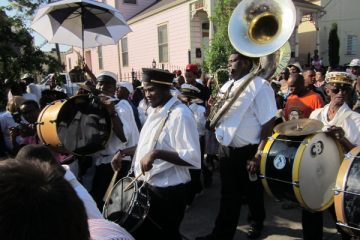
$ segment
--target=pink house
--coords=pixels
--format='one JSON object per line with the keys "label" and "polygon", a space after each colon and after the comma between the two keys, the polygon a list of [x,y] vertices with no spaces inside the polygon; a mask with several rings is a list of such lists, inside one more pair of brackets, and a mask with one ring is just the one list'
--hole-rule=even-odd
{"label": "pink house", "polygon": [[[85,50],[85,61],[95,74],[103,70],[111,71],[117,74],[120,80],[131,80],[133,73],[134,77],[141,78],[141,68],[154,66],[172,71],[178,69],[184,69],[187,63],[202,63],[204,56],[204,46],[208,46],[210,31],[209,14],[213,6],[213,0],[199,0],[195,1],[181,0],[107,0],[106,3],[114,6],[122,12],[132,30],[116,45],[103,46]],[[78,58],[81,49],[71,48],[66,55],[66,70],[69,71],[78,64]]]}
{"label": "pink house", "polygon": [[[102,0],[118,9],[124,16],[132,30],[116,45],[103,46],[85,50],[85,61],[95,74],[103,70],[111,71],[117,74],[120,80],[126,80],[130,81],[133,78],[141,78],[141,68],[148,67],[154,67],[166,69],[170,71],[178,69],[183,70],[187,63],[195,63],[202,64],[204,57],[204,51],[213,35],[213,26],[209,18],[214,11],[215,5],[218,0]],[[297,17],[295,30],[292,36],[289,40],[292,52],[292,58],[298,60],[302,53],[309,50],[299,48],[299,37],[298,26],[307,19],[313,19],[316,23],[323,8],[303,0],[293,0],[296,8]],[[81,49],[72,48],[66,55],[66,70],[69,71],[78,63],[78,57]],[[316,40],[316,48],[320,42]]]}

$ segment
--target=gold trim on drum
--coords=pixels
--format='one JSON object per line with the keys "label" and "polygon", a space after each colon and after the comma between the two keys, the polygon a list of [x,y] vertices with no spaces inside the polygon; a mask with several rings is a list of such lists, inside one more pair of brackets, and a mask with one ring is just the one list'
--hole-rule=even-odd
{"label": "gold trim on drum", "polygon": [[37,125],[37,129],[38,135],[41,140],[44,144],[56,147],[62,144],[58,136],[57,131],[57,125],[56,120],[58,116],[60,110],[62,106],[66,101],[59,100],[54,102],[53,102],[48,105],[43,109],[39,115],[38,120],[36,120],[40,123]]}
{"label": "gold trim on drum", "polygon": [[268,185],[268,183],[266,177],[266,162],[267,156],[271,147],[275,140],[279,135],[279,133],[274,133],[267,141],[264,148],[261,156],[260,169],[260,173],[263,177],[264,176],[261,180],[264,188],[267,193],[270,197],[275,198],[273,194]]}
{"label": "gold trim on drum", "polygon": [[299,180],[299,171],[301,159],[305,149],[308,141],[310,140],[313,135],[310,135],[303,140],[299,146],[295,155],[293,166],[292,175],[292,179],[293,183],[297,183],[297,185],[293,185],[293,190],[296,198],[302,207],[309,209],[307,205],[305,203],[301,195],[299,185],[298,186]]}
{"label": "gold trim on drum", "polygon": [[[340,167],[336,180],[334,199],[335,210],[337,221],[343,224],[347,224],[347,220],[345,216],[344,201],[344,193],[346,181],[345,181],[348,175],[350,168],[351,165],[356,156],[359,154],[360,150],[360,146],[354,148],[347,154],[352,157],[350,158],[345,157]],[[351,230],[347,228],[342,228],[348,233],[352,234]]]}

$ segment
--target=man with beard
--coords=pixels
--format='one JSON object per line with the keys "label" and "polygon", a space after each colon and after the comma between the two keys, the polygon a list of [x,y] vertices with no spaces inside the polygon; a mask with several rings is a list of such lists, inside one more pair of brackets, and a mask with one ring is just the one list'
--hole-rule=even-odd
{"label": "man with beard", "polygon": [[[248,218],[251,222],[251,227],[247,234],[249,239],[260,237],[265,217],[263,190],[260,180],[255,173],[258,173],[261,154],[267,139],[271,134],[275,119],[277,109],[273,91],[268,81],[258,76],[252,78],[250,82],[243,91],[230,108],[219,121],[215,129],[216,137],[220,144],[219,152],[220,164],[221,192],[220,209],[212,233],[206,236],[197,238],[197,240],[228,240],[233,239],[236,229],[240,213],[243,197],[247,199],[250,213]],[[220,94],[225,94],[225,96],[232,96],[249,76],[251,70],[253,66],[253,60],[235,51],[228,59],[228,64],[231,80],[224,84],[220,90]]]}

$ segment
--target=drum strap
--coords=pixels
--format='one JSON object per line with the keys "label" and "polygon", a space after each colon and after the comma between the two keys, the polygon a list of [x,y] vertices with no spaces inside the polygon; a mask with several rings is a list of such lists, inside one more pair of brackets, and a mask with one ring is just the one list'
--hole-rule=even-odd
{"label": "drum strap", "polygon": [[[181,103],[179,101],[175,101],[172,105],[167,112],[166,116],[162,119],[156,132],[154,137],[152,150],[153,148],[154,150],[158,142],[159,137],[166,122],[167,121],[170,114],[175,107],[176,106]],[[134,170],[134,161],[132,161],[131,167],[129,172],[128,175],[130,175]],[[148,179],[144,181],[146,182]]]}
{"label": "drum strap", "polygon": [[351,115],[352,111],[350,110],[348,111],[347,111],[340,116],[335,123],[336,126],[338,126],[342,125],[343,121],[348,117]]}

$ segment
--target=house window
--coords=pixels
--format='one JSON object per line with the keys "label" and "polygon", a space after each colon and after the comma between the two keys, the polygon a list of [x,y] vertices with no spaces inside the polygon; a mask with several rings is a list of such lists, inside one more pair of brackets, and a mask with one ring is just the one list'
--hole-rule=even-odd
{"label": "house window", "polygon": [[98,51],[98,56],[99,68],[100,70],[103,69],[103,57],[102,50],[102,46],[98,46],[97,53]]}
{"label": "house window", "polygon": [[346,55],[356,55],[357,49],[358,39],[357,35],[349,35],[351,34],[347,35],[347,40],[346,51]]}
{"label": "house window", "polygon": [[209,37],[209,22],[203,22],[202,25],[202,37]]}
{"label": "house window", "polygon": [[159,63],[168,62],[168,42],[167,29],[167,25],[162,25],[158,27],[158,39],[159,57]]}
{"label": "house window", "polygon": [[137,1],[135,0],[124,0],[124,3],[135,4],[136,4]]}
{"label": "house window", "polygon": [[71,62],[71,58],[68,58],[68,69],[71,70],[72,68]]}
{"label": "house window", "polygon": [[107,4],[107,0],[103,0],[101,1],[105,4]]}
{"label": "house window", "polygon": [[119,1],[121,0],[114,0],[115,3],[114,7],[117,9],[119,9]]}
{"label": "house window", "polygon": [[121,39],[121,48],[122,60],[122,64],[124,67],[129,65],[128,52],[128,44],[127,37],[125,37]]}

